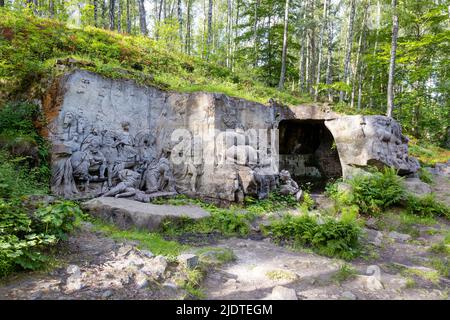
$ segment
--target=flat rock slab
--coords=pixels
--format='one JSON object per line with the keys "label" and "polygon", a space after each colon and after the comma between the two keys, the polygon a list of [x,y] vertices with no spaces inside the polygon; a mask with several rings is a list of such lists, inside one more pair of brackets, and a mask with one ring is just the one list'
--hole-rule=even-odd
{"label": "flat rock slab", "polygon": [[154,231],[158,229],[162,221],[166,219],[178,219],[184,217],[195,219],[201,219],[211,216],[208,212],[197,206],[183,205],[179,206],[169,205],[157,205],[148,203],[144,203],[128,199],[108,197],[99,197],[83,203],[82,208],[91,214],[113,223],[122,229],[126,229],[136,227],[140,229],[145,229],[150,231]]}

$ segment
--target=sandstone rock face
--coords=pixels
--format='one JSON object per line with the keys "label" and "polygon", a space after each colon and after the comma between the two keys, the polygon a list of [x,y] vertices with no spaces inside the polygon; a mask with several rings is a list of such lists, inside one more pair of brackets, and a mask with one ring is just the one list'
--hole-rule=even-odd
{"label": "sandstone rock face", "polygon": [[301,106],[290,108],[273,103],[266,105],[213,93],[175,93],[138,85],[132,81],[107,79],[87,71],[75,70],[58,80],[59,96],[52,99],[58,103],[43,107],[49,126],[45,129],[52,144],[52,192],[68,198],[91,198],[100,196],[132,199],[143,202],[150,202],[157,197],[169,196],[180,193],[221,202],[241,201],[248,195],[264,198],[279,183],[279,173],[283,170],[289,171],[296,182],[306,178],[348,177],[367,165],[394,166],[403,174],[414,173],[418,168],[418,161],[408,156],[407,138],[402,135],[400,126],[392,119],[381,116],[340,116],[325,108]]}
{"label": "sandstone rock face", "polygon": [[344,177],[349,177],[358,172],[361,167],[363,168],[369,165],[380,167],[387,165],[396,168],[403,174],[415,173],[419,169],[420,165],[416,159],[408,155],[408,138],[402,134],[400,125],[392,119],[384,116],[344,116],[324,122],[333,135],[338,149]]}

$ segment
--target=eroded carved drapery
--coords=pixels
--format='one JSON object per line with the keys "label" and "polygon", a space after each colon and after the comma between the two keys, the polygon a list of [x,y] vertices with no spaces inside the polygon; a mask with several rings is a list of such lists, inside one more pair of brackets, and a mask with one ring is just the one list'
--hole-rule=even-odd
{"label": "eroded carved drapery", "polygon": [[[156,138],[150,130],[140,130],[133,136],[130,132],[130,123],[126,121],[121,122],[121,130],[100,129],[94,124],[90,124],[83,115],[69,111],[64,114],[60,136],[59,150],[54,150],[52,189],[54,193],[67,197],[76,197],[77,195],[92,196],[137,197],[139,201],[150,200],[141,193],[151,194],[161,192],[176,193],[172,167],[170,162],[165,155],[157,151],[155,144]],[[97,188],[89,188],[92,182],[96,184]]]}

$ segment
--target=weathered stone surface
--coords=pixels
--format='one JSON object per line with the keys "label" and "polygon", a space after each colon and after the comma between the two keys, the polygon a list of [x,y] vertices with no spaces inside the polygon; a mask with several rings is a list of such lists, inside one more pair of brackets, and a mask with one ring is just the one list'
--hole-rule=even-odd
{"label": "weathered stone surface", "polygon": [[357,298],[355,294],[354,294],[350,291],[346,291],[342,293],[341,297],[345,300],[356,300]]}
{"label": "weathered stone surface", "polygon": [[147,275],[148,275],[154,278],[159,278],[164,275],[168,265],[167,259],[165,257],[161,256],[157,256],[152,259],[150,263],[145,264],[145,265],[140,271]]}
{"label": "weathered stone surface", "polygon": [[122,228],[136,227],[152,231],[157,230],[161,223],[165,219],[177,219],[183,217],[188,217],[192,219],[199,219],[211,216],[208,212],[196,206],[183,206],[161,205],[148,204],[126,199],[119,199],[107,197],[100,197],[86,202],[82,204],[83,209],[96,216],[112,222]]}
{"label": "weathered stone surface", "polygon": [[273,288],[272,293],[270,297],[271,300],[298,300],[297,295],[294,289],[287,288],[282,286],[277,286]]}
{"label": "weathered stone surface", "polygon": [[[271,101],[269,106],[220,94],[166,92],[156,88],[139,86],[132,81],[107,79],[88,71],[76,70],[59,79],[60,96],[53,99],[62,103],[44,107],[48,123],[46,131],[52,144],[52,192],[68,198],[89,198],[101,196],[126,198],[147,202],[156,197],[182,193],[219,202],[243,201],[244,196],[249,195],[264,198],[276,185],[281,169],[289,170],[295,183],[303,177],[318,178],[349,177],[370,165],[395,167],[403,174],[415,173],[419,166],[417,160],[408,155],[407,138],[402,135],[400,125],[392,119],[382,116],[342,116],[334,113],[327,107],[310,106],[286,107]],[[285,130],[278,137],[278,128],[285,128],[288,121],[303,140]],[[289,146],[288,150],[278,150],[282,146]],[[282,141],[294,139],[287,144]]]}
{"label": "weathered stone surface", "polygon": [[199,257],[197,255],[191,254],[182,254],[177,257],[178,262],[186,267],[190,269],[194,268],[198,265],[199,261]]}
{"label": "weathered stone surface", "polygon": [[143,289],[147,287],[148,287],[149,283],[147,275],[142,272],[138,272],[135,276],[134,280],[137,289]]}
{"label": "weathered stone surface", "polygon": [[404,183],[406,190],[415,195],[420,196],[426,195],[431,193],[432,191],[430,186],[426,183],[422,181],[418,178],[408,178],[404,180]]}
{"label": "weathered stone surface", "polygon": [[355,288],[364,289],[372,291],[375,291],[384,289],[384,287],[380,280],[375,276],[373,276],[357,275],[353,281],[351,282],[351,286],[354,286]]}
{"label": "weathered stone surface", "polygon": [[407,234],[397,233],[399,232],[393,231],[388,234],[389,237],[396,241],[403,242],[405,242],[411,239],[411,236]]}
{"label": "weathered stone surface", "polygon": [[402,134],[400,125],[394,119],[383,116],[356,116],[344,116],[324,122],[332,134],[335,140],[343,170],[343,177],[350,177],[359,172],[359,168],[363,168],[370,165],[379,167],[386,166],[394,167],[404,174],[413,173],[417,172],[420,166],[416,158],[408,156],[408,138]]}

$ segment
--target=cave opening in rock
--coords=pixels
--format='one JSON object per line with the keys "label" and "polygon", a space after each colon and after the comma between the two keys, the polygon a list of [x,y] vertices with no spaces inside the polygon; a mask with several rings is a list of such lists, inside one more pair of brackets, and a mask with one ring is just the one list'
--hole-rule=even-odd
{"label": "cave opening in rock", "polygon": [[304,187],[308,183],[311,187],[311,191],[322,191],[328,181],[342,177],[342,169],[337,148],[333,136],[326,126],[323,120],[302,120],[294,119],[292,120],[284,120],[279,123],[279,140],[280,170],[288,170],[295,181]]}

